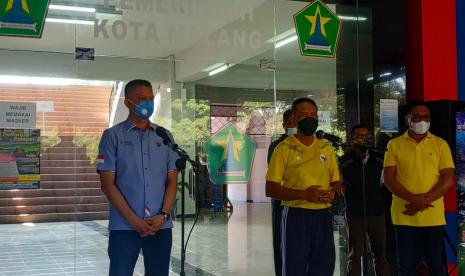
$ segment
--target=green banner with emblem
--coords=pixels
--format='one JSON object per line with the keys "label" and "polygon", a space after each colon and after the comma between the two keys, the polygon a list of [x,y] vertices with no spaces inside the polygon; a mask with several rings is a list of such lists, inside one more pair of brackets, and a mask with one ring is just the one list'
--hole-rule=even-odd
{"label": "green banner with emblem", "polygon": [[49,3],[49,0],[0,0],[0,35],[5,36],[12,36],[29,37],[40,38],[42,34]]}
{"label": "green banner with emblem", "polygon": [[247,184],[249,180],[256,148],[256,144],[251,138],[244,134],[234,125],[230,123],[224,127],[205,141],[205,150],[207,157],[208,165],[211,179],[214,184],[233,184],[240,183]]}
{"label": "green banner with emblem", "polygon": [[305,7],[294,15],[294,21],[298,39],[301,55],[306,56],[334,57],[336,52],[341,26],[341,21],[325,4],[318,0]]}

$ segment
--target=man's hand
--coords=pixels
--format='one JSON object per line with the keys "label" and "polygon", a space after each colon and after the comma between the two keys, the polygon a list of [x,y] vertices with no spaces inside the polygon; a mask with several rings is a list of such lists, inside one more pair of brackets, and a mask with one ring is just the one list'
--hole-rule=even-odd
{"label": "man's hand", "polygon": [[166,221],[164,216],[160,214],[156,215],[151,217],[145,218],[145,221],[151,225],[155,230],[156,231],[160,230],[160,228],[164,225]]}
{"label": "man's hand", "polygon": [[315,202],[319,202],[319,192],[318,188],[322,187],[319,185],[313,185],[315,186],[311,186],[305,190],[302,191],[302,198],[308,201]]}
{"label": "man's hand", "polygon": [[429,207],[434,207],[431,205],[432,201],[432,197],[427,194],[413,194],[408,197],[408,200],[412,208],[421,211]]}
{"label": "man's hand", "polygon": [[345,188],[343,184],[339,181],[331,185],[331,186],[337,194],[340,194],[344,192]]}
{"label": "man's hand", "polygon": [[138,217],[137,217],[130,221],[131,226],[142,236],[140,237],[145,237],[154,235],[154,234],[159,230],[154,227],[148,222]]}
{"label": "man's hand", "polygon": [[326,191],[322,190],[320,190],[319,198],[319,202],[326,203],[332,203],[334,201],[335,195],[335,191],[333,190]]}
{"label": "man's hand", "polygon": [[421,210],[414,208],[410,203],[405,205],[406,209],[403,213],[405,215],[412,216],[419,212]]}
{"label": "man's hand", "polygon": [[405,205],[406,209],[403,213],[403,214],[407,215],[412,216],[421,211],[425,210],[426,208],[433,207],[432,203],[432,199],[434,199],[428,194],[417,194],[409,196],[409,203]]}
{"label": "man's hand", "polygon": [[314,185],[302,191],[303,195],[303,199],[307,200],[308,201],[320,203],[330,203],[334,200],[335,194],[336,193],[332,190],[328,191],[329,190],[320,190],[321,185]]}

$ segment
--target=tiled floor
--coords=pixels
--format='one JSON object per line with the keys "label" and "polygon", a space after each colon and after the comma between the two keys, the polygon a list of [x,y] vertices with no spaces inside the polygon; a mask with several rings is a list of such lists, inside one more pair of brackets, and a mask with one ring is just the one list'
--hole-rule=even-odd
{"label": "tiled floor", "polygon": [[[108,274],[107,239],[106,225],[107,221],[38,223],[33,226],[27,226],[20,224],[0,225],[0,276],[21,275],[77,275],[88,276]],[[270,209],[270,204],[253,204],[235,203],[234,211],[230,217],[225,213],[203,212],[193,232],[186,254],[186,275],[264,275],[269,276],[274,274],[272,257]],[[171,275],[178,275],[180,270],[180,223],[176,222],[173,234],[173,244],[171,268]],[[140,257],[136,269],[135,275],[143,275],[142,257]],[[338,254],[335,275],[339,275],[339,250],[336,250]],[[192,219],[186,223],[186,237],[192,223]],[[339,235],[335,232],[336,247],[339,243]]]}

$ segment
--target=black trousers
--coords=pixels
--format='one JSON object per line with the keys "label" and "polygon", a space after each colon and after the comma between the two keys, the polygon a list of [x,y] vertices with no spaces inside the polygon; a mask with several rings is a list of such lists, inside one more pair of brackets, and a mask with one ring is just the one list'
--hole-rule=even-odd
{"label": "black trousers", "polygon": [[367,243],[374,265],[376,276],[390,276],[390,267],[386,257],[386,236],[385,219],[384,215],[380,216],[368,216],[366,220],[367,224],[367,228],[365,233],[363,216],[356,216],[347,214],[349,245],[349,255],[347,265],[347,275],[352,276],[361,276],[361,259],[364,249],[364,238],[368,237]]}

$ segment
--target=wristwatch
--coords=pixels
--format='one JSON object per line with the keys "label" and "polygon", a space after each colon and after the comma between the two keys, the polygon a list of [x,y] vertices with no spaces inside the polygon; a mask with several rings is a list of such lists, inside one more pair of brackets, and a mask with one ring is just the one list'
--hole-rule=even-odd
{"label": "wristwatch", "polygon": [[170,214],[166,212],[163,211],[159,213],[161,216],[162,214],[165,220],[165,222],[169,220],[170,218]]}

